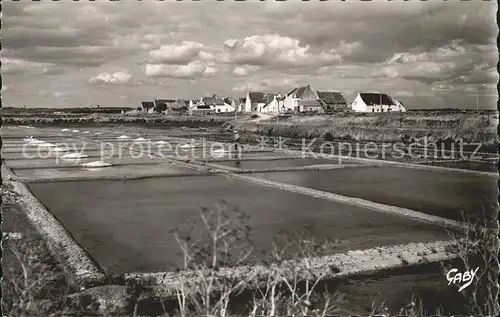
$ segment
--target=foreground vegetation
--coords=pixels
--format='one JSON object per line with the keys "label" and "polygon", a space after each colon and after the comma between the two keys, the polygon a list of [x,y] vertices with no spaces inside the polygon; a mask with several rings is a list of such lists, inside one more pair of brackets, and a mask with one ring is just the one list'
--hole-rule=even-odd
{"label": "foreground vegetation", "polygon": [[240,120],[234,121],[243,132],[271,136],[280,136],[290,138],[324,138],[328,140],[354,141],[361,142],[409,142],[426,136],[429,141],[444,142],[461,139],[465,142],[481,142],[485,145],[497,144],[498,136],[496,129],[498,122],[498,115],[493,113],[474,114],[457,112],[448,114],[413,112],[407,113],[365,114],[357,114],[330,116],[294,116],[286,118],[275,118],[264,120]]}
{"label": "foreground vegetation", "polygon": [[138,113],[114,113],[109,109],[85,109],[80,112],[76,109],[60,112],[55,109],[17,109],[13,108],[0,110],[4,124],[23,125],[55,125],[128,124],[177,126],[188,126],[192,127],[221,125],[232,120],[244,133],[291,138],[323,138],[330,140],[368,142],[409,142],[425,137],[430,141],[436,141],[451,142],[459,139],[471,143],[480,142],[484,145],[495,145],[498,141],[498,135],[496,130],[498,122],[498,114],[494,111],[459,111],[455,110],[423,111],[413,111],[405,113],[385,113],[371,114],[340,113],[329,115],[322,115],[261,118],[265,115],[248,115],[238,114],[236,121],[233,114],[223,114],[211,116],[170,115],[160,114]]}
{"label": "foreground vegetation", "polygon": [[[307,265],[290,278],[278,270],[259,289],[251,288],[240,280],[228,278],[221,281],[214,272],[219,269],[239,265],[252,257],[251,229],[246,224],[247,217],[236,209],[229,208],[223,201],[217,207],[209,209],[201,208],[199,221],[204,224],[206,229],[204,233],[174,230],[172,234],[179,244],[181,257],[184,261],[184,269],[197,271],[199,279],[181,281],[176,290],[174,298],[167,302],[161,302],[154,313],[146,313],[149,303],[144,296],[151,292],[151,286],[146,283],[125,283],[121,285],[110,285],[109,289],[120,291],[118,299],[114,300],[113,305],[105,304],[95,296],[92,289],[82,290],[71,284],[70,279],[50,256],[42,240],[36,233],[19,241],[4,241],[4,248],[3,311],[7,316],[183,316],[205,315],[210,316],[319,316],[353,314],[394,316],[398,315],[419,316],[432,314],[440,316],[441,311],[427,311],[421,298],[413,297],[407,298],[407,304],[399,309],[390,308],[384,303],[373,301],[370,308],[363,308],[357,303],[348,301],[345,294],[336,289],[330,289],[321,276],[311,276]],[[454,308],[459,309],[459,303],[465,302],[469,313],[492,316],[498,314],[498,285],[496,281],[498,274],[498,260],[494,251],[498,249],[498,242],[495,235],[496,217],[485,215],[485,222],[476,224],[483,228],[479,230],[472,228],[466,233],[468,239],[455,250],[461,255],[463,269],[479,268],[481,276],[464,292]],[[283,261],[285,252],[292,250],[295,258],[307,262],[308,258],[316,256],[336,242],[323,242],[301,236],[294,239],[277,241],[271,253],[274,262]],[[3,213],[9,215],[15,207],[16,196],[5,188],[1,194],[4,198]],[[200,244],[201,239],[212,242]],[[117,284],[117,280],[110,280],[110,284]],[[442,267],[445,272],[450,267]]]}
{"label": "foreground vegetation", "polygon": [[218,126],[231,119],[223,116],[170,116],[163,114],[93,114],[89,115],[73,114],[65,114],[59,115],[51,113],[46,115],[33,114],[25,115],[15,115],[3,116],[3,124],[10,125],[85,125],[120,124],[132,124],[162,126],[186,126],[191,127]]}
{"label": "foreground vegetation", "polygon": [[2,232],[15,230],[17,234],[22,234],[22,239],[18,240],[4,236],[2,240],[2,267],[3,271],[2,286],[2,316],[58,316],[66,311],[66,298],[74,290],[67,281],[67,277],[61,266],[54,262],[42,238],[30,224],[17,204],[17,195],[3,185],[2,190]]}

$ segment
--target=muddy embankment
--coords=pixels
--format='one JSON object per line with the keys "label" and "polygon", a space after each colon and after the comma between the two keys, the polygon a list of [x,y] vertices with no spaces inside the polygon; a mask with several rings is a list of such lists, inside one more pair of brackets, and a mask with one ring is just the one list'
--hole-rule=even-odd
{"label": "muddy embankment", "polygon": [[460,140],[466,143],[480,142],[486,145],[493,145],[499,142],[497,132],[498,114],[416,114],[409,113],[393,114],[377,115],[323,116],[313,116],[278,118],[263,120],[238,120],[237,124],[242,132],[274,137],[278,136],[295,139],[307,138],[305,139],[322,138],[328,141],[381,142],[391,143],[396,142],[414,142],[426,137],[429,142],[456,142]]}
{"label": "muddy embankment", "polygon": [[69,115],[59,116],[53,114],[45,116],[38,116],[21,114],[19,115],[2,115],[2,123],[6,125],[30,125],[34,126],[53,125],[57,126],[76,125],[106,125],[110,124],[129,125],[160,126],[175,126],[198,127],[208,127],[219,126],[231,119],[227,117],[209,116],[169,116],[157,114],[127,115],[118,114],[110,115],[97,114],[87,115],[77,115],[73,114]]}

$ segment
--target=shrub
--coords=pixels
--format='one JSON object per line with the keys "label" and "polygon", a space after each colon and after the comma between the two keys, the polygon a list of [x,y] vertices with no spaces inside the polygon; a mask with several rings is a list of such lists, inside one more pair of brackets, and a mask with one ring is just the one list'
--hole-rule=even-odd
{"label": "shrub", "polygon": [[327,131],[324,135],[323,137],[325,141],[334,141],[335,138],[334,137],[331,131]]}

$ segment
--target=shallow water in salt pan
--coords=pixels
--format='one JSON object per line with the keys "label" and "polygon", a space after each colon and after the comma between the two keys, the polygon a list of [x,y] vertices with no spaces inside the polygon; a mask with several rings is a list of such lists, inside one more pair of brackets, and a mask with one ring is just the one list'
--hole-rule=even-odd
{"label": "shallow water in salt pan", "polygon": [[[176,256],[179,249],[170,232],[172,228],[188,229],[190,220],[196,220],[195,237],[204,232],[199,217],[200,207],[214,207],[221,199],[226,200],[230,210],[236,206],[250,217],[248,221],[257,250],[258,260],[267,258],[259,251],[270,251],[274,237],[293,236],[301,232],[310,230],[315,238],[321,240],[326,238],[339,240],[336,251],[419,241],[431,241],[448,238],[448,234],[441,228],[433,225],[420,223],[410,219],[337,203],[219,176],[192,176],[120,181],[84,181],[59,183],[31,184],[30,188],[34,193],[72,233],[75,238],[108,272],[143,271],[162,271],[174,268],[182,263]],[[57,197],[52,194],[58,192]]]}

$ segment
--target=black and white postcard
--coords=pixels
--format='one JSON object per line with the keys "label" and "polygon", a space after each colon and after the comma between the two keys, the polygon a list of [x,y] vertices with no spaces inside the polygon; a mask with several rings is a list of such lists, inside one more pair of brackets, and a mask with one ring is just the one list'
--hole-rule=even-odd
{"label": "black and white postcard", "polygon": [[134,0],[110,1],[2,1],[1,59],[2,285],[2,316],[230,317],[235,316],[494,316],[499,314],[498,163],[498,50],[497,1],[378,1],[216,1]]}

